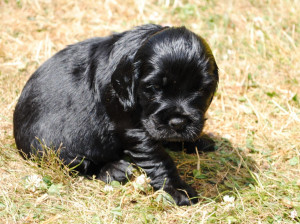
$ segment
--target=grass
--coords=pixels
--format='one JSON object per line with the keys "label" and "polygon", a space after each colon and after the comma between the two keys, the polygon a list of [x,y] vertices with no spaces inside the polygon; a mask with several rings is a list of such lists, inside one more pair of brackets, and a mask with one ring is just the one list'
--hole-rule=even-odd
{"label": "grass", "polygon": [[[275,0],[271,1],[253,0],[208,1],[182,0],[156,0],[146,1],[128,0],[86,1],[62,0],[58,1],[0,0],[0,7],[0,165],[0,223],[295,223],[300,222],[300,131],[299,127],[300,99],[299,84],[300,80],[300,2],[296,0]],[[48,58],[66,45],[91,37],[107,35],[112,32],[125,30],[137,25],[150,22],[177,26],[184,25],[205,38],[210,44],[220,69],[220,84],[212,105],[208,113],[209,117],[205,131],[214,135],[217,142],[217,151],[208,153],[201,153],[199,158],[195,155],[170,152],[177,164],[182,177],[198,190],[200,197],[200,203],[189,207],[178,207],[167,202],[163,192],[155,192],[147,186],[139,187],[134,180],[124,185],[112,182],[112,188],[106,187],[104,183],[97,180],[75,175],[70,176],[67,167],[61,167],[54,154],[40,162],[24,161],[17,152],[12,133],[12,113],[23,86],[37,67]],[[234,196],[234,201],[226,199]]]}

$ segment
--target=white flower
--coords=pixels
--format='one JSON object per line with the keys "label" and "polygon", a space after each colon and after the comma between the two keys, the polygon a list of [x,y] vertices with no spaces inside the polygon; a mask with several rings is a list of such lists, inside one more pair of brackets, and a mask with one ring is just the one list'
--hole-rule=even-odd
{"label": "white flower", "polygon": [[138,176],[135,181],[138,185],[142,185],[146,184],[150,182],[150,179],[148,178],[143,174],[139,176]]}
{"label": "white flower", "polygon": [[105,185],[104,190],[105,192],[109,192],[113,191],[113,187],[109,185]]}
{"label": "white flower", "polygon": [[258,38],[260,38],[261,41],[264,41],[264,34],[261,30],[257,30],[255,33]]}
{"label": "white flower", "polygon": [[226,195],[223,197],[223,201],[222,204],[226,206],[224,206],[225,211],[228,211],[232,209],[230,208],[234,208],[235,204],[234,206],[235,197],[233,196]]}
{"label": "white flower", "polygon": [[235,199],[235,197],[233,196],[226,195],[223,197],[223,201],[227,203],[233,203]]}
{"label": "white flower", "polygon": [[263,19],[260,17],[256,17],[254,18],[253,19],[253,20],[255,24],[255,25],[260,26],[263,24]]}
{"label": "white flower", "polygon": [[291,211],[290,217],[293,219],[297,218],[298,216],[297,211],[295,209]]}
{"label": "white flower", "polygon": [[36,175],[32,175],[27,177],[27,181],[33,184],[37,187],[40,186],[41,181],[42,183],[42,178],[40,176]]}
{"label": "white flower", "polygon": [[139,191],[146,191],[148,188],[148,183],[150,183],[150,178],[148,178],[143,174],[142,174],[136,178],[135,181],[132,182],[135,189]]}
{"label": "white flower", "polygon": [[25,180],[25,189],[27,189],[33,192],[37,191],[36,190],[36,188],[40,188],[43,182],[41,177],[38,175],[29,175],[31,176],[27,176]]}

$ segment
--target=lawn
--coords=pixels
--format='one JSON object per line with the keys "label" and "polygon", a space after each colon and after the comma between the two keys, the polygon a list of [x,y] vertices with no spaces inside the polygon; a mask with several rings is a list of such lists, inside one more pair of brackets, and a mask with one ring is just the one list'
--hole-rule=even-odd
{"label": "lawn", "polygon": [[[104,1],[64,0],[0,0],[0,223],[192,223],[295,223],[300,222],[300,77],[300,0],[207,0],[203,1],[191,0],[108,0]],[[189,207],[179,207],[170,203],[163,191],[154,192],[150,186],[134,179],[123,186],[116,182],[106,185],[100,181],[76,175],[70,175],[67,167],[63,168],[54,154],[37,162],[23,160],[17,151],[13,137],[12,118],[13,111],[24,84],[39,65],[65,46],[90,37],[108,35],[114,32],[120,32],[145,23],[153,23],[177,26],[185,26],[203,37],[210,45],[220,70],[220,80],[218,90],[207,115],[208,119],[205,132],[213,136],[216,142],[216,151],[212,152],[188,155],[183,152],[169,152],[176,162],[182,177],[198,191],[200,203]]]}

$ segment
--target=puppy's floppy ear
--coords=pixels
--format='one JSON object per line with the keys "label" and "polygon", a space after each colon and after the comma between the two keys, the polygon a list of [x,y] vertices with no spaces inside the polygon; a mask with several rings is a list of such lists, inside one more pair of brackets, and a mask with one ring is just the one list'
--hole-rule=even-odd
{"label": "puppy's floppy ear", "polygon": [[127,111],[134,108],[136,103],[136,95],[137,77],[135,67],[132,58],[128,56],[124,56],[120,61],[112,75],[111,79],[111,83],[114,90],[115,91],[120,103],[124,108],[125,111]]}

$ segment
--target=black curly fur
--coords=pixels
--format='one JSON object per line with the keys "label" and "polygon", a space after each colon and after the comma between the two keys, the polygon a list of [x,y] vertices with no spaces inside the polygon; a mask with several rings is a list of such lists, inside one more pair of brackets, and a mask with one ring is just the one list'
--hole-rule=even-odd
{"label": "black curly fur", "polygon": [[129,163],[123,159],[129,156],[132,162],[144,169],[151,180],[152,186],[156,189],[162,188],[172,196],[178,205],[187,205],[197,202],[197,193],[180,178],[174,162],[162,147],[163,143],[186,141],[190,145],[196,145],[204,125],[204,115],[210,104],[218,82],[218,69],[210,48],[204,40],[184,27],[175,28],[149,24],[138,27],[131,30],[106,37],[93,38],[67,47],[56,54],[39,67],[26,84],[14,111],[14,135],[18,149],[30,156],[33,152],[42,150],[37,137],[55,149],[63,145],[60,156],[66,164],[77,165],[80,172],[87,175],[96,174],[99,179],[106,181],[114,180],[125,181]]}

